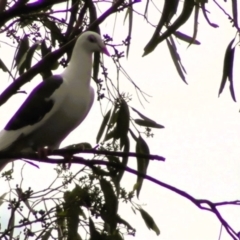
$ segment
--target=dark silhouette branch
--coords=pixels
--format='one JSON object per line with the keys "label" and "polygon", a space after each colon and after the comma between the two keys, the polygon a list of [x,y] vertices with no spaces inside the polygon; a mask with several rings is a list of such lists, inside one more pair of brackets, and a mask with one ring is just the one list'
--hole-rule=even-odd
{"label": "dark silhouette branch", "polygon": [[[73,39],[66,44],[60,48],[48,54],[40,61],[36,64],[30,69],[19,77],[6,89],[3,92],[0,96],[0,106],[6,102],[13,94],[17,93],[18,89],[33,78],[34,77],[45,69],[46,65],[50,66],[65,53],[72,48],[76,40],[76,38]],[[104,13],[85,30],[92,30],[94,29],[100,24],[110,15],[116,12],[118,8],[124,1],[125,0],[118,0]],[[0,24],[1,22],[1,15],[0,17]],[[51,2],[55,2],[53,1],[48,1]]]}
{"label": "dark silhouette branch", "polygon": [[[74,154],[83,153],[111,156],[124,157],[134,157],[147,158],[151,160],[165,161],[165,158],[161,156],[157,155],[138,154],[134,152],[125,152],[109,151],[105,150],[85,149],[59,149],[51,151],[50,155],[66,157],[64,156],[70,156]],[[3,159],[28,159],[41,162],[56,163],[60,163],[58,162],[53,162],[52,159],[46,158],[48,159],[39,159],[39,155],[36,153],[18,153],[4,152],[0,152],[0,162],[2,158]]]}
{"label": "dark silhouette branch", "polygon": [[[141,177],[145,179],[169,190],[189,200],[190,201],[199,208],[210,212],[214,214],[231,237],[235,240],[239,240],[238,234],[233,229],[222,216],[218,210],[217,207],[224,205],[230,205],[235,204],[240,205],[240,200],[233,201],[227,202],[223,202],[215,203],[205,199],[197,199],[192,196],[188,193],[182,190],[161,181],[154,178],[150,176],[139,172],[129,167],[125,167],[121,164],[100,160],[87,160],[83,158],[73,156],[71,160],[71,163],[82,164],[91,168],[91,169],[95,168],[95,165],[100,165],[105,166],[114,167],[119,170],[121,169],[125,171]],[[37,159],[35,153],[35,157],[31,158],[33,160],[37,160],[41,162],[56,164],[60,164],[67,163],[69,162],[69,158],[68,160],[62,159]]]}
{"label": "dark silhouette branch", "polygon": [[37,1],[32,3],[26,4],[21,4],[17,2],[16,4],[6,11],[1,13],[0,18],[0,26],[2,26],[8,21],[13,18],[18,17],[24,14],[30,14],[34,12],[40,11],[49,6],[59,3],[65,2],[68,0],[39,0]]}

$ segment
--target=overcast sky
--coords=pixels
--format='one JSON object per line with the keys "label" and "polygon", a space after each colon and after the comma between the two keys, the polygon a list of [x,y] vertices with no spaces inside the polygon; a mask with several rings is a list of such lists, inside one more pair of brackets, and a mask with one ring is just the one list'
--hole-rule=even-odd
{"label": "overcast sky", "polygon": [[[138,86],[152,97],[148,98],[148,103],[143,101],[144,107],[140,104],[133,88],[126,78],[121,77],[120,88],[124,92],[128,91],[133,95],[133,100],[130,104],[147,116],[164,125],[166,129],[154,130],[154,138],[146,139],[150,147],[152,154],[156,154],[166,157],[166,162],[151,161],[147,174],[187,192],[197,198],[215,201],[235,200],[240,198],[240,183],[239,179],[240,163],[240,123],[239,104],[232,101],[227,85],[219,99],[218,92],[220,84],[224,54],[227,46],[234,36],[235,32],[226,16],[220,10],[212,11],[210,19],[221,27],[214,29],[207,25],[200,13],[198,39],[201,42],[201,46],[191,46],[189,49],[187,44],[179,42],[178,49],[187,72],[188,85],[184,84],[178,75],[164,41],[155,51],[142,59],[143,49],[154,30],[139,17],[135,17],[130,57],[122,62],[125,69]],[[187,200],[161,187],[145,181],[138,202],[144,204],[143,208],[151,214],[161,231],[161,235],[157,237],[155,233],[148,231],[140,216],[135,217],[130,208],[123,207],[121,214],[132,226],[137,228],[136,240],[152,239],[171,240],[175,239],[188,240],[209,240],[218,239],[220,228],[220,223],[212,213],[202,211]],[[95,144],[96,135],[100,125],[100,114],[99,105],[96,101],[86,120],[63,142],[62,146],[81,141],[88,142]],[[25,96],[18,94],[0,108],[0,127],[3,127]],[[36,169],[31,166],[26,166],[25,186],[42,183],[42,171],[50,173],[49,165],[40,164],[41,170]],[[223,207],[222,214],[236,231],[240,231],[240,210],[236,207]],[[118,16],[114,34],[114,41],[119,42],[127,36],[127,25],[122,25],[123,14]],[[237,47],[235,57],[234,80],[237,101],[240,97],[239,84],[239,51]],[[114,15],[109,20],[101,25],[102,34],[112,34]],[[0,53],[2,58],[11,65],[12,56],[10,53],[10,49],[1,44]],[[133,187],[136,177],[126,173],[122,184],[130,191]],[[10,82],[7,76],[0,71],[0,91],[3,91]],[[114,77],[114,66],[111,60],[104,57],[111,76]],[[192,23],[181,28],[182,32],[192,35]],[[24,88],[28,91],[39,81],[39,78]],[[231,239],[223,229],[221,240],[227,240]],[[136,168],[136,160],[132,158],[130,166]],[[156,23],[158,19],[151,16],[152,21]],[[125,239],[134,239],[130,236]],[[17,163],[16,168],[22,164]]]}

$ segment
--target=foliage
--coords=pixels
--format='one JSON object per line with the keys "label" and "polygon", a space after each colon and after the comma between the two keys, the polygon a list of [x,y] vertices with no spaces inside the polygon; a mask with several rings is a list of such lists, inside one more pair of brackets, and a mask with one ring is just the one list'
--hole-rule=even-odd
{"label": "foliage", "polygon": [[[49,186],[38,192],[31,189],[24,190],[20,184],[11,189],[9,193],[3,193],[0,200],[1,204],[7,203],[10,211],[7,228],[0,232],[1,239],[21,239],[23,234],[26,239],[32,237],[36,239],[109,239],[123,239],[126,234],[135,235],[135,227],[120,216],[119,209],[120,202],[124,202],[131,206],[134,212],[139,212],[147,227],[160,235],[160,230],[150,215],[138,204],[134,200],[135,194],[139,198],[145,178],[184,197],[192,202],[201,209],[213,212],[233,239],[238,239],[237,234],[219,213],[217,206],[229,204],[239,205],[239,201],[226,203],[212,203],[207,200],[197,200],[185,192],[147,176],[147,170],[151,159],[164,160],[163,157],[151,155],[146,138],[152,136],[151,129],[155,128],[160,129],[164,127],[129,105],[131,98],[129,93],[120,92],[117,81],[112,80],[100,56],[96,54],[94,60],[93,78],[98,87],[98,101],[109,101],[110,106],[102,121],[96,140],[99,145],[98,149],[93,149],[89,144],[83,143],[73,145],[61,150],[57,150],[53,153],[66,158],[62,160],[41,159],[42,162],[55,163],[63,163],[56,167],[56,178]],[[128,36],[119,43],[115,43],[111,36],[104,35],[105,42],[113,49],[114,53],[111,57],[116,67],[116,75],[124,71],[121,65],[121,59],[127,55],[131,54],[131,36],[133,29],[133,19],[135,14],[141,15],[151,25],[148,19],[148,13],[151,6],[162,5],[148,0],[144,2],[131,0],[127,1],[121,0],[110,2],[108,9],[99,16],[97,9],[105,1],[79,0],[46,0],[31,2],[27,0],[0,1],[0,33],[5,34],[16,50],[11,69],[7,67],[2,57],[0,61],[0,68],[12,77],[13,83],[0,95],[0,104],[5,103],[10,97],[18,92],[20,87],[40,73],[43,79],[53,74],[51,72],[60,66],[65,67],[71,55],[71,51],[77,36],[85,30],[92,30],[100,33],[101,23],[111,15],[122,11],[126,12],[125,19],[128,23]],[[214,28],[219,26],[210,22],[209,13],[206,9],[208,1],[204,0],[185,0],[182,5],[179,0],[165,0],[159,15],[159,22],[152,24],[155,31],[144,48],[143,56],[150,54],[161,42],[166,41],[174,64],[181,79],[186,83],[186,71],[177,50],[176,40],[186,42],[190,45],[201,45],[197,38],[197,24],[200,11],[210,26]],[[232,72],[236,45],[234,38],[227,47],[223,65],[223,75],[219,93],[223,91],[226,81],[230,81],[230,93],[235,102]],[[125,170],[136,175],[136,181],[132,191],[127,192],[121,184]],[[239,31],[237,8],[237,1],[232,0],[232,14],[227,16],[238,34]],[[192,37],[178,30],[185,22],[193,20],[194,31]],[[85,165],[78,172],[74,173],[66,169],[65,163],[69,163],[69,155],[72,162]],[[9,153],[8,157],[38,160],[36,153],[26,155]],[[94,154],[92,162],[72,155],[77,152]],[[129,157],[136,157],[137,165],[137,171],[128,167]],[[145,98],[145,94],[125,73],[126,77],[131,81],[138,94]],[[143,13],[135,11],[135,4],[142,4],[146,7]],[[12,170],[1,174],[11,183],[12,175]],[[135,145],[135,152],[130,152],[130,146]],[[59,179],[63,181],[56,186],[52,186]],[[6,154],[0,154],[0,158],[6,158]],[[119,47],[125,47],[126,51],[122,52]],[[15,233],[20,228],[23,232]],[[139,116],[134,118],[134,114]],[[204,203],[209,207],[204,207]]]}

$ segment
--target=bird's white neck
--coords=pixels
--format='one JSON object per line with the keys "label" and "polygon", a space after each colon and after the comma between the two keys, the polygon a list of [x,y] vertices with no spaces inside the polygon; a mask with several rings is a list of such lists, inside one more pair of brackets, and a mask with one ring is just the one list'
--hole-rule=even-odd
{"label": "bird's white neck", "polygon": [[84,86],[88,86],[90,85],[92,66],[92,53],[91,53],[84,51],[78,52],[80,51],[74,51],[74,49],[69,64],[66,68],[62,74],[63,78],[70,84],[77,87],[78,86],[82,87]]}

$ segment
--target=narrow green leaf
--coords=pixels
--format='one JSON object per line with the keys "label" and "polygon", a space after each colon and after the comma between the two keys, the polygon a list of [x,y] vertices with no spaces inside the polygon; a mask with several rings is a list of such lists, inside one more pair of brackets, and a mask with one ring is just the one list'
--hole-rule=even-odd
{"label": "narrow green leaf", "polygon": [[117,138],[118,140],[120,137],[120,148],[122,148],[125,144],[125,143],[127,136],[129,128],[129,123],[130,115],[128,106],[126,102],[122,99],[120,106],[119,111],[117,122],[116,130]]}
{"label": "narrow green leaf", "polygon": [[163,128],[165,127],[153,121],[138,119],[133,120],[135,121],[135,123],[141,126],[156,128]]}
{"label": "narrow green leaf", "polygon": [[232,74],[234,58],[235,48],[236,47],[232,48],[232,46],[234,42],[235,38],[229,43],[229,44],[226,50],[224,60],[223,70],[221,83],[219,91],[219,95],[221,94],[225,86],[227,80],[229,77],[230,85],[230,90],[233,100],[236,101],[236,100],[233,87],[233,78]]}
{"label": "narrow green leaf", "polygon": [[141,208],[139,209],[137,210],[139,210],[144,221],[146,225],[149,229],[151,229],[156,232],[157,236],[158,235],[160,234],[160,230],[159,229],[155,223],[153,219],[146,211]]}
{"label": "narrow green leaf", "polygon": [[[136,149],[136,153],[139,154],[145,154],[149,155],[150,153],[149,148],[147,144],[141,136],[139,134],[138,140],[137,138]],[[149,163],[149,159],[147,158],[145,158],[137,157],[137,169],[139,173],[146,174],[147,172],[147,168]],[[142,186],[144,178],[142,176],[138,176],[137,179],[136,186],[135,184],[135,189],[137,193],[137,197],[139,198],[139,196]]]}
{"label": "narrow green leaf", "polygon": [[46,56],[47,54],[51,52],[51,47],[48,48],[46,44],[46,42],[44,39],[41,44],[41,51],[42,57]]}
{"label": "narrow green leaf", "polygon": [[179,61],[179,56],[177,52],[172,45],[168,39],[166,39],[168,48],[175,66],[179,75],[183,81],[187,84],[184,73],[183,72],[183,68],[182,70],[181,65]]}
{"label": "narrow green leaf", "polygon": [[0,207],[4,202],[5,196],[9,193],[7,192],[5,193],[3,193],[0,197]]}
{"label": "narrow green leaf", "polygon": [[[41,51],[42,57],[43,57],[50,53],[51,51],[51,46],[49,47],[47,47],[46,42],[44,39],[41,44]],[[49,65],[45,70],[45,71],[49,71],[51,73],[47,74],[50,76],[52,75],[51,70],[56,70],[59,66],[59,64],[57,60],[53,63],[51,61],[51,65],[50,63]]]}
{"label": "narrow green leaf", "polygon": [[50,21],[49,19],[45,18],[44,21],[44,26],[48,28],[51,32],[51,38],[52,46],[56,47],[55,46],[56,44],[56,40],[58,40],[58,42],[62,42],[64,41],[64,37],[62,33],[61,32],[60,27],[59,29],[54,21]]}
{"label": "narrow green leaf", "polygon": [[163,25],[168,26],[170,21],[172,17],[176,11],[178,6],[178,0],[167,0],[169,1],[164,1],[164,3],[162,13],[159,21],[156,27],[152,37],[146,46],[145,45],[144,51],[145,51],[144,55],[147,55],[149,51],[150,52],[154,50],[154,49],[157,45],[159,35],[161,32]]}
{"label": "narrow green leaf", "polygon": [[28,49],[25,61],[24,67],[27,71],[28,70],[31,68],[31,64],[32,60],[35,50],[39,47],[39,43],[36,43],[34,44]]}
{"label": "narrow green leaf", "polygon": [[100,234],[96,229],[94,223],[91,218],[89,218],[89,222],[90,236],[91,236],[90,240],[99,240],[101,239],[101,235]]}
{"label": "narrow green leaf", "polygon": [[234,93],[233,77],[233,69],[234,59],[235,51],[235,47],[231,49],[230,58],[229,60],[232,65],[230,69],[229,70],[228,78],[230,83],[229,87],[232,98],[236,103],[235,91]]}
{"label": "narrow green leaf", "polygon": [[[51,52],[51,47],[48,48],[44,39],[41,44],[41,53],[42,57],[46,56],[47,54]],[[49,67],[47,67],[43,69],[45,70],[40,73],[41,74],[43,79],[46,79],[50,77],[51,75],[52,77],[52,73]]]}
{"label": "narrow green leaf", "polygon": [[135,141],[136,143],[138,140],[138,138],[130,128],[129,131],[132,137]]}
{"label": "narrow green leaf", "polygon": [[164,40],[166,40],[172,34],[189,19],[192,13],[193,9],[195,5],[195,1],[193,0],[185,0],[184,3],[181,14],[179,16],[176,20],[161,36],[153,35],[152,39],[149,42],[145,47],[143,56],[145,56],[154,50],[157,46],[160,43]]}
{"label": "narrow green leaf", "polygon": [[100,127],[99,131],[97,135],[96,141],[98,144],[100,140],[106,127],[111,115],[111,108],[104,117]]}
{"label": "narrow green leaf", "polygon": [[17,51],[15,58],[15,66],[17,66],[17,71],[18,69],[20,76],[24,71],[24,63],[26,59],[28,48],[29,50],[29,41],[27,36],[25,35],[23,38],[19,43]]}
{"label": "narrow green leaf", "polygon": [[206,1],[202,1],[200,2],[202,11],[205,18],[207,22],[211,27],[217,28],[220,27],[216,24],[211,22],[210,19],[209,19],[207,14],[208,12],[206,9],[205,5],[207,2],[207,0]]}
{"label": "narrow green leaf", "polygon": [[181,31],[176,31],[174,34],[176,37],[188,43],[195,44],[195,45],[199,45],[201,44],[198,40],[194,39],[191,37],[187,35],[180,32]]}
{"label": "narrow green leaf", "polygon": [[113,130],[107,133],[104,139],[104,141],[107,141],[113,138],[116,139],[118,139],[117,131],[117,127],[116,126]]}
{"label": "narrow green leaf", "polygon": [[112,185],[106,180],[102,178],[100,181],[100,185],[104,195],[105,204],[105,208],[102,210],[101,215],[102,219],[110,226],[110,232],[112,232],[116,229],[117,223],[116,219],[118,208],[118,200],[114,192]]}
{"label": "narrow green leaf", "polygon": [[[128,153],[129,153],[130,147],[130,142],[128,136],[125,141],[125,143],[124,147],[123,152]],[[120,169],[117,177],[117,180],[116,180],[118,184],[117,185],[119,186],[119,184],[122,178],[125,171],[126,170],[122,169]],[[128,160],[128,156],[124,156],[123,158],[122,156],[122,161],[121,163],[124,169],[127,166]],[[119,192],[119,187],[117,188],[117,192]]]}
{"label": "narrow green leaf", "polygon": [[118,209],[118,200],[114,192],[113,187],[110,182],[102,178],[100,181],[100,185],[103,192],[106,205],[106,209],[109,214],[112,215],[116,216]]}
{"label": "narrow green leaf", "polygon": [[127,221],[123,219],[118,215],[117,216],[117,222],[120,224],[122,224],[126,226],[128,228],[126,229],[130,229],[134,231],[136,230],[127,222]]}
{"label": "narrow green leaf", "polygon": [[[109,139],[113,137],[113,133],[111,132],[116,132],[116,127],[113,129],[112,129],[117,121],[119,112],[117,106],[115,105],[110,118],[109,122],[107,126],[106,135],[104,139],[104,141],[108,141],[105,139],[108,139],[109,141]],[[109,137],[108,135],[110,135],[110,138]]]}
{"label": "narrow green leaf", "polygon": [[131,107],[133,111],[137,113],[142,119],[149,121],[156,122],[151,119],[147,117],[134,108],[132,107]]}
{"label": "narrow green leaf", "polygon": [[8,70],[6,66],[2,60],[0,58],[0,67],[4,72],[8,72]]}
{"label": "narrow green leaf", "polygon": [[195,5],[194,18],[194,30],[193,34],[192,41],[190,42],[188,47],[194,42],[197,36],[198,29],[198,25],[199,9],[199,5],[197,4]]}

